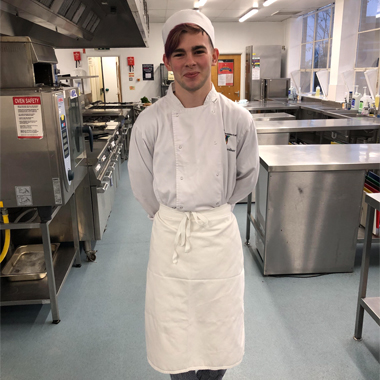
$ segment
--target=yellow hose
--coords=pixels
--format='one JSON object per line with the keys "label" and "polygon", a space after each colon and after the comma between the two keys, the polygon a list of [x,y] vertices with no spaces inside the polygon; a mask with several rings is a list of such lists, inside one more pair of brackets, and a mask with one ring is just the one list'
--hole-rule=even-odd
{"label": "yellow hose", "polygon": [[[0,264],[4,259],[5,257],[8,252],[10,244],[10,230],[8,229],[9,230],[5,230],[5,239],[3,249],[0,256]],[[5,209],[3,210],[2,211],[2,215],[4,224],[9,224],[9,220],[7,210]],[[3,202],[0,201],[0,208],[3,208]]]}

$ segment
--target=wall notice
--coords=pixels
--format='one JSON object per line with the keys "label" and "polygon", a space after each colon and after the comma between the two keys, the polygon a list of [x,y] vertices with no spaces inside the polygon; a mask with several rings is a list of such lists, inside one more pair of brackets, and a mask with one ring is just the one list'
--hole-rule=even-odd
{"label": "wall notice", "polygon": [[260,79],[260,57],[257,57],[253,56],[252,59],[252,80],[256,80]]}
{"label": "wall notice", "polygon": [[26,97],[13,97],[13,101],[16,120],[17,128],[18,138],[26,138],[43,139],[43,129],[41,107],[41,98],[37,96],[28,96]]}
{"label": "wall notice", "polygon": [[153,64],[142,64],[142,68],[143,78],[144,82],[146,80],[154,80],[154,68]]}
{"label": "wall notice", "polygon": [[218,86],[233,86],[234,63],[234,59],[227,59],[223,60],[218,60]]}

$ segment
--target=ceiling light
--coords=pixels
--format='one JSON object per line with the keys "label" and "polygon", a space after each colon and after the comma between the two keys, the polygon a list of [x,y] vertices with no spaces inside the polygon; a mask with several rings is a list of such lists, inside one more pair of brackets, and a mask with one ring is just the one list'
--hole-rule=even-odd
{"label": "ceiling light", "polygon": [[243,22],[258,12],[258,9],[256,8],[254,8],[252,9],[242,16],[239,20],[239,22]]}
{"label": "ceiling light", "polygon": [[376,16],[376,18],[380,18],[380,13],[377,13]]}
{"label": "ceiling light", "polygon": [[195,1],[194,7],[197,8],[204,6],[207,1],[208,0],[200,0],[196,2]]}
{"label": "ceiling light", "polygon": [[263,4],[263,6],[266,6],[264,7],[268,6],[272,4],[276,1],[278,0],[266,0]]}

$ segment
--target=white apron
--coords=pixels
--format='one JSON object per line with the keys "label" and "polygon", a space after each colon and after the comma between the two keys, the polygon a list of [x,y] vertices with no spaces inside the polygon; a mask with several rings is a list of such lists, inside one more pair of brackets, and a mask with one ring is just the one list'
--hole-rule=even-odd
{"label": "white apron", "polygon": [[213,209],[196,212],[181,212],[162,205],[155,215],[153,224],[147,276],[145,319],[147,352],[148,360],[152,367],[160,372],[173,374],[202,369],[218,370],[230,368],[239,364],[242,360],[244,352],[244,271],[241,239],[236,219],[229,203]]}

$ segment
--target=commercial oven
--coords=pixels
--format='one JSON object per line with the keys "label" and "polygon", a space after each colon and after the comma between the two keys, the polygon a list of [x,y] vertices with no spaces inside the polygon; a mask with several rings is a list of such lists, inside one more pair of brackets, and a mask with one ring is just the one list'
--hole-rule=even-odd
{"label": "commercial oven", "polygon": [[[53,86],[54,78],[54,69],[52,65],[56,60],[53,48],[34,43],[27,37],[1,37],[1,72],[2,76],[0,101],[1,149],[1,198],[6,208],[19,207],[47,207],[48,212],[55,206],[66,204],[86,173],[86,152],[84,144],[80,99],[76,88],[62,88]],[[11,69],[13,63],[14,69],[20,66],[20,60],[23,68],[20,72]],[[10,70],[5,73],[5,66]],[[36,79],[43,83],[35,83]]]}

